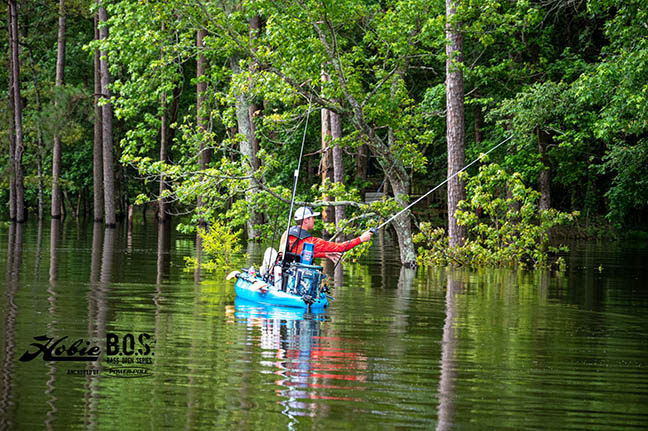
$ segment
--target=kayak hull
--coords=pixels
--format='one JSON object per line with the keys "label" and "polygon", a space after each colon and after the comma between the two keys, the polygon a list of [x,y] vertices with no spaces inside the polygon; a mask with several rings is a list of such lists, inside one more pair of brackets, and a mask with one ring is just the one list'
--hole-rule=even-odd
{"label": "kayak hull", "polygon": [[[270,306],[298,308],[299,309],[307,309],[309,305],[304,302],[301,296],[282,291],[269,284],[265,283],[262,279],[255,277],[251,277],[244,273],[236,275],[237,279],[235,285],[235,289],[237,297],[255,303]],[[310,307],[311,311],[323,310],[328,307],[328,300],[325,294],[321,293],[320,295]]]}

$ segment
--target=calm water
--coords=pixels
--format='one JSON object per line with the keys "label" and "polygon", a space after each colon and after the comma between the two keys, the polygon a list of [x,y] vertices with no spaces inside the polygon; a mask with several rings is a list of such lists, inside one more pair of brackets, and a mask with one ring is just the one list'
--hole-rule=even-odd
{"label": "calm water", "polygon": [[[416,272],[401,269],[388,242],[374,241],[371,256],[360,264],[347,265],[335,274],[335,300],[326,314],[312,315],[283,310],[249,308],[236,303],[232,282],[225,282],[223,274],[200,274],[184,271],[184,256],[195,254],[192,238],[158,229],[157,225],[136,225],[133,233],[49,223],[41,227],[31,223],[20,229],[0,227],[0,300],[1,324],[0,428],[27,429],[298,429],[435,429],[440,430],[543,429],[623,430],[648,428],[648,246],[644,244],[573,244],[567,273],[420,269]],[[98,360],[44,360],[44,353],[31,344],[47,344],[38,337],[65,338],[51,352],[55,358],[93,357],[91,348],[102,351]],[[25,353],[39,353],[33,360],[21,361]]]}

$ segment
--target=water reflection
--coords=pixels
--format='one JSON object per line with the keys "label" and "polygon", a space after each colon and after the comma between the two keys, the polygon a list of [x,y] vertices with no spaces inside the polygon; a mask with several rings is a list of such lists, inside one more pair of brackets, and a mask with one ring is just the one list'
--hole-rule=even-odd
{"label": "water reflection", "polygon": [[[121,252],[127,248],[127,232],[95,226],[87,232],[70,225],[57,226],[49,237],[47,222],[39,235],[36,225],[1,225],[0,278],[0,428],[104,429],[126,426],[179,429],[322,429],[345,428],[369,429],[416,428],[442,430],[472,428],[621,430],[646,428],[648,389],[645,321],[648,308],[645,279],[620,264],[631,261],[626,254],[607,255],[603,248],[595,249],[610,260],[600,273],[598,258],[587,258],[587,270],[557,273],[430,268],[413,271],[395,264],[385,247],[382,263],[376,247],[368,264],[346,264],[341,272],[329,270],[337,299],[324,314],[312,315],[299,310],[244,307],[220,274],[203,273],[201,283],[194,283],[192,273],[181,272],[183,254],[191,254],[193,237],[169,253],[169,236],[153,223],[144,234],[135,227],[130,254]],[[37,334],[104,340],[106,331],[155,333],[152,378],[129,381],[101,376],[67,377],[68,364],[35,360],[26,365],[17,359]],[[605,272],[613,263],[621,268],[613,275]],[[101,362],[75,367],[97,370]]]}
{"label": "water reflection", "polygon": [[15,403],[11,402],[12,389],[16,386],[13,381],[16,344],[16,321],[18,310],[16,300],[19,284],[22,259],[23,224],[11,223],[9,227],[7,252],[7,269],[5,277],[6,284],[5,295],[5,320],[3,330],[3,351],[4,355],[2,367],[2,390],[0,394],[0,429],[9,429],[12,424],[11,418],[15,415],[10,409],[14,410]]}
{"label": "water reflection", "polygon": [[101,263],[100,280],[102,287],[106,287],[110,282],[112,277],[113,261],[113,251],[115,243],[115,237],[116,233],[114,228],[105,228]]}
{"label": "water reflection", "polygon": [[[90,265],[89,290],[87,299],[88,309],[88,338],[98,340],[105,338],[105,324],[107,311],[106,286],[100,283],[102,273],[103,259],[105,255],[103,247],[103,223],[96,221],[93,225]],[[84,386],[84,425],[86,429],[92,430],[96,429],[98,424],[99,390],[99,377],[86,374]],[[101,363],[87,363],[85,370],[102,369]]]}
{"label": "water reflection", "polygon": [[439,381],[438,398],[439,402],[438,409],[437,431],[444,431],[453,429],[455,418],[455,382],[457,378],[457,367],[456,358],[457,342],[455,334],[456,307],[455,302],[455,296],[460,293],[462,286],[461,281],[455,280],[451,272],[447,272],[447,286],[445,300],[445,317],[442,340],[442,351],[440,365],[441,372]]}
{"label": "water reflection", "polygon": [[[59,255],[58,251],[61,232],[61,220],[53,218],[50,223],[50,253],[49,282],[47,288],[48,311],[49,315],[47,327],[47,334],[57,337],[57,330],[56,326],[57,320],[57,287]],[[57,398],[55,393],[56,389],[56,376],[57,368],[54,361],[47,362],[46,387],[45,393],[47,397],[47,402],[48,409],[44,421],[45,429],[51,430],[58,411],[56,405]]]}
{"label": "water reflection", "polygon": [[282,408],[282,414],[289,418],[288,428],[293,429],[298,423],[298,417],[322,418],[327,416],[330,408],[330,401],[361,402],[365,400],[358,397],[358,392],[366,389],[360,383],[368,379],[368,358],[353,349],[349,349],[349,341],[337,335],[327,333],[327,314],[311,314],[299,309],[293,309],[286,307],[267,307],[237,298],[235,302],[235,319],[228,320],[230,324],[244,325],[249,333],[260,333],[259,337],[249,337],[261,350],[261,364],[265,369],[264,373],[271,373],[277,376],[273,383],[277,386],[275,393]]}
{"label": "water reflection", "polygon": [[160,284],[170,276],[170,260],[171,224],[168,220],[162,222],[158,223],[157,248],[157,271],[156,284]]}
{"label": "water reflection", "polygon": [[61,220],[53,218],[50,224],[50,254],[49,277],[49,281],[56,281],[58,274],[58,264],[59,254],[57,251],[59,244],[60,237],[61,233]]}

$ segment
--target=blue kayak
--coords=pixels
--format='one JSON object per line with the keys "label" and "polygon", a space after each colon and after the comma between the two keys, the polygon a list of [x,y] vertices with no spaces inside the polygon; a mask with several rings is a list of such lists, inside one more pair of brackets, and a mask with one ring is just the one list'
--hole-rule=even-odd
{"label": "blue kayak", "polygon": [[314,312],[322,311],[329,305],[326,293],[326,286],[321,287],[321,282],[326,276],[321,273],[321,267],[310,265],[297,264],[294,271],[289,271],[288,283],[285,291],[264,280],[256,274],[250,275],[247,271],[232,273],[231,277],[236,276],[235,289],[237,297],[249,301],[262,305],[308,309]]}
{"label": "blue kayak", "polygon": [[310,315],[306,308],[287,307],[267,305],[261,304],[243,299],[238,296],[235,299],[236,317],[241,319],[260,318],[275,320],[301,320],[305,318],[320,320],[324,319],[324,317],[325,310],[312,310]]}

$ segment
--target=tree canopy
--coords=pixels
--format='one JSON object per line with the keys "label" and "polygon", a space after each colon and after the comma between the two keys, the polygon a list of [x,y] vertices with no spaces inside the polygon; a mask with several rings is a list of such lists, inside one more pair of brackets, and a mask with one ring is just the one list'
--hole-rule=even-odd
{"label": "tree canopy", "polygon": [[[100,48],[110,66],[111,103],[114,108],[115,200],[123,217],[129,204],[144,205],[163,198],[169,201],[169,213],[182,221],[181,228],[192,229],[202,220],[219,220],[231,228],[243,227],[253,213],[262,237],[272,237],[274,219],[285,214],[304,129],[306,146],[297,201],[318,205],[346,205],[346,222],[337,222],[337,229],[362,229],[399,208],[446,178],[446,3],[416,0],[252,1],[207,2],[119,0],[101,1],[107,13],[108,38],[96,40],[92,24],[99,5],[81,0],[67,0],[65,86],[55,86],[58,5],[53,2],[18,1],[19,50],[25,145],[25,202],[33,214],[38,204],[38,181],[44,184],[45,202],[51,191],[52,140],[56,134],[62,138],[61,184],[65,213],[82,216],[92,207],[93,53]],[[452,21],[461,22],[462,58],[455,65],[464,73],[465,147],[467,163],[512,134],[512,141],[490,156],[508,172],[515,172],[541,195],[539,205],[582,214],[574,223],[608,223],[618,227],[644,227],[648,208],[648,34],[646,8],[637,0],[530,1],[502,2],[481,0],[457,3]],[[14,136],[9,91],[9,37],[0,38],[5,53],[0,74],[0,141],[7,147]],[[445,195],[441,192],[414,209],[414,220],[445,224]],[[343,182],[322,181],[320,168],[328,145],[340,148]],[[318,113],[325,109],[340,116],[340,133],[323,143]],[[0,201],[9,200],[9,151],[0,152]],[[385,178],[389,187],[384,199],[366,206],[363,193],[376,191]],[[167,155],[160,156],[162,128],[170,132]],[[405,248],[410,228],[404,224],[397,231],[400,245]],[[368,150],[367,164],[358,164],[355,159]],[[202,44],[197,44],[197,32],[203,32]],[[38,147],[39,133],[47,145]],[[170,186],[160,189],[161,177]],[[204,73],[197,65],[204,58]]]}

